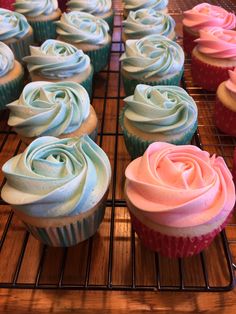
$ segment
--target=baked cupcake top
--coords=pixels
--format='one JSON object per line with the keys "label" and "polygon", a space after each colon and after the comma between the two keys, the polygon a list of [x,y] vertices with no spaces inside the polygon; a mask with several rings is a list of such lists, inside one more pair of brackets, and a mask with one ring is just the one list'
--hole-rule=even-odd
{"label": "baked cupcake top", "polygon": [[87,136],[66,139],[58,139],[54,137],[41,137],[32,142],[23,153],[13,157],[3,165],[2,169],[7,181],[2,190],[1,195],[4,200],[15,208],[24,212],[31,216],[50,217],[70,216],[85,212],[93,207],[100,201],[107,190],[109,185],[111,174],[111,169],[109,160],[103,150],[93,141]]}
{"label": "baked cupcake top", "polygon": [[187,132],[191,128],[193,127],[197,120],[197,107],[194,101],[183,88],[175,86],[156,86],[152,87],[147,85],[140,84],[135,87],[134,95],[125,98],[124,101],[126,105],[126,109],[124,114],[130,123],[138,129],[144,132],[149,133],[175,134]]}
{"label": "baked cupcake top", "polygon": [[225,85],[227,89],[236,100],[236,67],[233,71],[231,70],[228,71],[229,75],[229,78],[226,82],[225,80]]}
{"label": "baked cupcake top", "polygon": [[195,146],[189,145],[181,145],[177,146],[162,142],[156,142],[150,145],[142,157],[136,159],[129,164],[125,173],[127,180],[127,185],[126,192],[129,200],[151,220],[160,225],[177,228],[189,228],[197,226],[205,226],[226,219],[233,207],[235,202],[235,190],[231,174],[222,157],[210,156],[208,152],[202,150]]}
{"label": "baked cupcake top", "polygon": [[218,6],[213,5],[206,3],[202,3],[197,5],[190,10],[185,11],[184,14],[183,24],[194,31],[198,31],[203,28],[212,26],[221,27],[225,29],[232,29],[236,27],[236,16],[232,13],[228,12],[224,9]]}
{"label": "baked cupcake top", "polygon": [[56,0],[35,0],[37,1],[29,0],[15,0],[14,6],[16,11],[26,16],[34,17],[42,15],[49,15],[51,14],[58,9],[58,1]]}
{"label": "baked cupcake top", "polygon": [[24,60],[27,64],[28,72],[37,72],[46,78],[52,78],[54,77],[59,78],[70,77],[77,74],[81,73],[85,71],[89,68],[90,64],[90,58],[84,54],[82,50],[79,50],[75,47],[67,43],[56,40],[48,39],[39,47],[30,46],[30,51],[31,55],[24,58]]}
{"label": "baked cupcake top", "polygon": [[184,61],[184,53],[181,47],[175,42],[171,40],[164,36],[158,35],[150,35],[137,40],[126,40],[126,48],[123,54],[120,59],[122,63],[122,68],[130,77],[135,79],[142,80],[148,79],[154,77],[163,77],[163,76],[177,73],[181,71],[183,67]]}
{"label": "baked cupcake top", "polygon": [[71,0],[67,2],[67,8],[72,11],[81,11],[89,13],[95,15],[101,15],[111,10],[112,6],[111,0],[89,0],[91,1],[85,0]]}
{"label": "baked cupcake top", "polygon": [[7,45],[2,42],[0,42],[0,77],[2,77],[6,75],[8,73],[13,69],[15,60],[14,61],[14,56],[11,50]]}
{"label": "baked cupcake top", "polygon": [[56,22],[57,28],[56,30],[61,39],[71,42],[84,44],[101,45],[106,44],[109,40],[109,34],[108,36],[109,27],[107,23],[102,19],[96,17],[88,13],[77,11],[72,11],[68,13],[63,13],[59,21]]}
{"label": "baked cupcake top", "polygon": [[174,19],[170,16],[159,12],[153,9],[150,8],[146,9],[142,9],[135,11],[130,11],[127,20],[123,21],[123,30],[128,39],[138,39],[151,34],[157,34],[165,36],[173,40],[175,37],[175,33],[174,31],[175,27],[175,23]]}
{"label": "baked cupcake top", "polygon": [[70,133],[78,129],[87,118],[90,111],[90,102],[88,94],[84,88],[80,84],[72,82],[62,82],[52,83],[41,81],[37,81],[26,85],[19,99],[6,106],[10,109],[10,114],[8,124],[13,127],[17,133],[25,137],[52,136],[58,136],[62,134]]}
{"label": "baked cupcake top", "polygon": [[194,41],[199,45],[197,47],[198,51],[208,56],[213,58],[226,59],[236,60],[236,31],[231,30],[227,30],[217,27],[211,27],[200,30],[199,35],[200,33],[200,37]]}
{"label": "baked cupcake top", "polygon": [[4,41],[9,39],[14,38],[18,39],[23,37],[29,32],[30,28],[30,26],[27,21],[24,15],[23,15],[19,13],[4,9],[0,9],[0,41]]}
{"label": "baked cupcake top", "polygon": [[168,4],[168,0],[124,0],[125,4],[124,8],[129,11],[135,11],[142,8],[152,8],[156,10],[162,10],[166,8]]}

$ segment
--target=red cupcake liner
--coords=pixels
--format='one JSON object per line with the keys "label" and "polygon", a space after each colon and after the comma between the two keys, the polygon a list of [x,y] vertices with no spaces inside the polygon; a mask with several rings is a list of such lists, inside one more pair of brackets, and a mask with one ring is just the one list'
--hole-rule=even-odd
{"label": "red cupcake liner", "polygon": [[192,54],[192,61],[191,66],[193,82],[209,91],[216,91],[218,87],[222,82],[227,80],[229,77],[228,71],[234,69],[234,67],[219,67],[204,63]]}
{"label": "red cupcake liner", "polygon": [[58,0],[58,4],[60,9],[61,9],[62,12],[65,12],[66,10],[66,4],[68,0]]}
{"label": "red cupcake liner", "polygon": [[194,47],[198,44],[193,41],[199,37],[200,36],[192,34],[188,32],[185,28],[184,26],[183,28],[183,46],[184,50],[187,55],[191,56],[191,53],[194,48]]}
{"label": "red cupcake liner", "polygon": [[14,10],[13,3],[16,1],[14,0],[2,0],[1,3],[1,8],[7,9],[10,10]]}
{"label": "red cupcake liner", "polygon": [[236,112],[233,111],[229,109],[221,103],[221,102],[217,97],[215,107],[215,123],[218,128],[223,132],[227,134],[235,137],[236,135],[236,127],[235,129],[236,123]]}
{"label": "red cupcake liner", "polygon": [[234,149],[233,160],[233,165],[232,172],[234,184],[236,185],[236,148]]}
{"label": "red cupcake liner", "polygon": [[221,226],[209,233],[201,236],[189,238],[190,237],[178,237],[170,236],[162,234],[155,230],[151,229],[145,225],[130,212],[131,220],[134,229],[143,244],[150,250],[158,252],[163,255],[170,258],[181,258],[196,255],[209,246],[216,236],[225,226],[230,218],[232,214],[231,213]]}

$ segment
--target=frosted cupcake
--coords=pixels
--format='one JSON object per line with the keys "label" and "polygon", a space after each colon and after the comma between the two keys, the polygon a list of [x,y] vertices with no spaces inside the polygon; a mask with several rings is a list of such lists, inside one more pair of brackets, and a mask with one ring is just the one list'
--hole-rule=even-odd
{"label": "frosted cupcake", "polygon": [[145,36],[155,34],[162,35],[167,37],[172,40],[175,40],[176,36],[175,31],[175,23],[174,19],[170,16],[166,14],[161,13],[153,9],[148,8],[146,9],[142,9],[135,11],[131,11],[128,16],[127,20],[123,21],[123,28],[122,39],[124,42],[129,39],[139,39]]}
{"label": "frosted cupcake", "polygon": [[18,98],[20,94],[23,87],[24,81],[24,72],[23,68],[19,62],[14,59],[14,56],[11,50],[8,46],[1,42],[0,43],[0,110],[5,109],[5,105],[14,100]]}
{"label": "frosted cupcake", "polygon": [[179,85],[183,73],[184,57],[184,53],[181,47],[175,42],[161,35],[150,35],[138,40],[127,40],[125,52],[121,57],[121,72],[123,80],[125,92],[127,96],[133,94],[137,84],[145,84],[154,86],[157,85]]}
{"label": "frosted cupcake", "polygon": [[206,3],[202,3],[197,5],[190,10],[184,11],[183,28],[183,43],[184,49],[186,53],[191,53],[196,44],[196,43],[193,41],[199,37],[199,31],[207,27],[220,27],[226,29],[234,29],[236,26],[236,16],[232,13],[227,12],[226,10],[218,6],[216,6]]}
{"label": "frosted cupcake", "polygon": [[191,141],[192,137],[196,130],[197,126],[197,107],[193,99],[188,95],[184,89],[176,86],[156,86],[140,85],[136,85],[135,94],[124,99],[125,105],[120,115],[120,123],[124,136],[126,147],[132,159],[142,155],[149,145],[156,141],[162,141],[180,145],[183,144],[187,144]]}
{"label": "frosted cupcake", "polygon": [[57,22],[57,29],[58,39],[72,44],[78,48],[83,50],[90,58],[95,72],[99,72],[101,70],[106,66],[108,62],[110,49],[111,45],[111,38],[108,32],[109,28],[108,24],[102,19],[97,18],[87,13],[76,11],[71,11],[73,12],[63,14],[59,22]]}
{"label": "frosted cupcake", "polygon": [[225,30],[221,28],[216,28],[212,27],[200,31],[200,38],[196,40],[197,45],[192,52],[192,61],[191,65],[193,81],[198,85],[209,91],[215,91],[220,84],[222,82],[228,79],[228,70],[233,70],[236,65],[236,31],[229,30]]}
{"label": "frosted cupcake", "polygon": [[78,138],[62,139],[58,139],[54,137],[42,137],[37,139],[29,145],[23,153],[15,156],[4,164],[2,170],[7,180],[2,190],[1,195],[3,200],[11,205],[15,213],[22,221],[31,234],[45,244],[52,246],[58,246],[65,247],[74,245],[91,237],[97,230],[104,216],[105,203],[111,176],[111,169],[109,161],[103,150],[87,136]]}
{"label": "frosted cupcake", "polygon": [[168,7],[167,9],[168,4],[168,0],[124,0],[124,17],[127,17],[130,11],[136,11],[143,8],[151,8],[162,13],[168,13]]}
{"label": "frosted cupcake", "polygon": [[69,0],[67,3],[67,7],[69,11],[80,11],[88,13],[99,18],[101,18],[107,22],[111,31],[113,28],[114,13],[112,7],[112,1],[110,0],[89,0],[91,1],[83,0]]}
{"label": "frosted cupcake", "polygon": [[38,1],[30,0],[15,0],[14,6],[16,11],[24,15],[32,27],[34,31],[34,38],[36,42],[41,43],[50,38],[51,39],[56,38],[56,30],[55,21],[59,20],[61,13],[60,9],[58,8],[58,4],[57,0],[42,0]]}
{"label": "frosted cupcake", "polygon": [[67,81],[71,81],[79,83],[85,88],[91,97],[92,93],[93,67],[91,66],[89,57],[75,47],[67,43],[54,40],[47,40],[39,47],[30,46],[30,51],[31,55],[24,58],[32,81],[49,81],[54,82]]}
{"label": "frosted cupcake", "polygon": [[61,82],[53,83],[41,81],[26,84],[19,99],[7,105],[10,112],[8,123],[19,135],[23,142],[28,145],[37,137],[42,136],[53,136],[61,138],[68,138],[87,134],[94,140],[96,139],[97,131],[97,117],[94,109],[90,104],[88,93],[86,91],[80,84],[72,82]]}
{"label": "frosted cupcake", "polygon": [[236,69],[233,71],[229,71],[229,79],[221,83],[218,88],[216,93],[217,97],[215,107],[215,123],[218,128],[225,133],[232,136],[236,137],[236,81]]}
{"label": "frosted cupcake", "polygon": [[222,157],[210,156],[209,153],[191,145],[178,146],[161,142],[155,142],[149,146],[142,157],[136,159],[129,164],[125,172],[126,180],[125,192],[128,207],[130,211],[132,224],[141,241],[150,249],[169,257],[185,257],[195,255],[210,245],[214,238],[224,227],[231,215],[235,202],[235,189],[231,174]]}
{"label": "frosted cupcake", "polygon": [[16,12],[12,12],[12,11],[0,8],[0,40],[10,47],[14,54],[16,59],[21,63],[23,57],[29,54],[29,45],[33,43],[34,39],[33,34],[33,29],[28,23],[26,19],[23,15]]}

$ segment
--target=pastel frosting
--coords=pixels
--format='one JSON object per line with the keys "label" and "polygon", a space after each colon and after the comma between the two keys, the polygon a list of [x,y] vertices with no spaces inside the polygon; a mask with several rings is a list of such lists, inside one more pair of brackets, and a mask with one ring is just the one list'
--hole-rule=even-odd
{"label": "pastel frosting", "polygon": [[200,31],[200,37],[194,41],[198,44],[198,51],[206,55],[214,58],[225,59],[231,59],[236,60],[236,31],[231,30],[227,30],[217,27],[211,27]]}
{"label": "pastel frosting", "polygon": [[127,10],[130,10],[135,11],[142,8],[152,8],[156,10],[162,10],[166,8],[168,4],[168,0],[124,0],[125,4],[124,8]]}
{"label": "pastel frosting", "polygon": [[8,122],[8,125],[13,126],[17,133],[25,137],[48,136],[58,136],[62,134],[70,133],[78,129],[83,122],[87,119],[90,111],[90,102],[89,97],[85,89],[80,84],[72,82],[62,82],[52,83],[41,81],[37,81],[26,85],[19,99],[6,106],[10,109],[10,114]]}
{"label": "pastel frosting", "polygon": [[197,120],[197,107],[194,101],[183,88],[175,86],[157,86],[153,87],[146,85],[138,84],[133,95],[125,98],[124,101],[127,107],[125,111],[125,116],[132,125],[144,132],[150,133],[175,134],[187,132],[191,128],[194,126]]}
{"label": "pastel frosting", "polygon": [[59,78],[70,77],[77,74],[81,73],[88,69],[90,65],[90,58],[84,54],[82,50],[79,50],[75,47],[67,43],[56,40],[48,39],[39,47],[30,46],[30,51],[31,55],[23,58],[27,65],[29,72],[33,72],[34,71],[38,72],[47,78],[55,77]]}
{"label": "pastel frosting", "polygon": [[107,23],[102,19],[96,17],[88,13],[77,11],[72,11],[68,13],[63,13],[59,21],[56,22],[57,28],[56,30],[61,39],[71,42],[85,44],[95,44],[93,45],[106,44],[109,40],[109,34],[108,36],[109,27]]}
{"label": "pastel frosting", "polygon": [[0,9],[0,41],[3,41],[12,38],[21,38],[25,36],[28,32],[30,28],[30,26],[27,21],[24,15],[23,15],[19,13],[4,9]]}
{"label": "pastel frosting", "polygon": [[231,174],[222,157],[210,156],[208,152],[202,150],[195,146],[189,145],[183,145],[177,146],[162,142],[156,142],[150,145],[142,157],[136,159],[129,164],[125,173],[127,180],[127,187],[126,192],[129,200],[146,216],[152,221],[166,227],[182,228],[199,226],[213,224],[226,219],[233,207],[235,202],[235,190]]}
{"label": "pastel frosting", "polygon": [[162,35],[167,37],[173,34],[175,27],[175,23],[174,19],[170,16],[159,12],[153,9],[147,8],[149,9],[142,9],[135,11],[130,11],[127,20],[123,21],[123,26],[124,32],[128,37],[129,39],[136,38],[141,38],[145,36],[153,34],[157,34]]}
{"label": "pastel frosting", "polygon": [[175,42],[171,40],[164,36],[158,35],[150,35],[137,40],[126,40],[126,49],[120,59],[122,63],[122,68],[131,78],[144,80],[149,78],[156,77],[162,77],[165,75],[169,75],[177,73],[181,71],[183,67],[184,61],[184,53],[181,47]]}
{"label": "pastel frosting", "polygon": [[26,16],[37,17],[35,16],[45,15],[49,15],[51,14],[58,9],[58,1],[56,0],[35,0],[37,1],[31,0],[15,0],[14,7],[16,11]]}
{"label": "pastel frosting", "polygon": [[100,15],[106,13],[111,10],[112,6],[111,0],[89,0],[91,1],[85,0],[71,0],[67,2],[67,6],[69,10],[74,11],[76,10],[86,12],[95,15]]}
{"label": "pastel frosting", "polygon": [[97,204],[108,189],[111,175],[111,169],[109,160],[103,150],[93,141],[86,134],[85,136],[66,139],[60,139],[53,137],[41,137],[32,142],[23,153],[15,156],[9,160],[3,165],[2,170],[7,180],[2,190],[1,196],[6,202],[10,204],[16,209],[22,211],[31,216],[46,217],[51,217],[70,216],[85,212]]}
{"label": "pastel frosting", "polygon": [[8,73],[14,66],[14,56],[11,50],[7,45],[2,42],[0,42],[0,77],[2,77]]}
{"label": "pastel frosting", "polygon": [[221,27],[225,29],[232,29],[236,27],[236,18],[235,14],[228,12],[224,9],[218,6],[213,5],[206,3],[202,3],[197,5],[190,10],[188,10],[183,13],[184,15],[183,23],[186,27],[190,28],[195,31],[198,31],[203,28],[215,26],[216,27]]}

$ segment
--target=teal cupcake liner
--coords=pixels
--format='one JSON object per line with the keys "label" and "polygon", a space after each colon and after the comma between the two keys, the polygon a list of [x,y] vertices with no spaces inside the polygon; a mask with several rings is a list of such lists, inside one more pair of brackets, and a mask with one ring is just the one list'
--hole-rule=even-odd
{"label": "teal cupcake liner", "polygon": [[91,69],[92,68],[90,73],[89,76],[85,79],[87,80],[82,81],[80,84],[85,88],[89,95],[90,99],[92,98],[93,81],[94,70],[92,65]]}
{"label": "teal cupcake liner", "polygon": [[57,36],[56,31],[56,27],[55,20],[52,20],[48,21],[29,21],[29,23],[32,27],[34,32],[34,37],[35,41],[39,44],[43,43],[45,40],[50,39],[55,39]]}
{"label": "teal cupcake liner", "polygon": [[22,63],[23,56],[24,57],[28,55],[30,55],[30,51],[29,46],[33,44],[34,42],[34,36],[33,34],[29,36],[27,34],[26,37],[18,40],[18,41],[8,44],[7,44],[11,49],[14,54],[16,60]]}
{"label": "teal cupcake liner", "polygon": [[134,94],[135,87],[139,84],[144,84],[152,86],[161,85],[174,85],[179,86],[183,73],[183,68],[181,71],[174,76],[170,78],[166,79],[162,78],[164,79],[157,81],[146,82],[148,81],[136,80],[127,78],[126,76],[122,74],[123,84],[124,82],[124,88],[126,96],[129,96]]}
{"label": "teal cupcake liner", "polygon": [[110,32],[111,34],[113,31],[114,16],[114,12],[113,14],[103,19],[108,23],[109,26]]}
{"label": "teal cupcake liner", "polygon": [[109,41],[109,43],[102,47],[98,49],[89,51],[84,51],[90,58],[92,64],[94,68],[94,72],[96,73],[100,71],[107,66],[109,59],[109,57],[111,44]]}
{"label": "teal cupcake liner", "polygon": [[[125,111],[128,107],[126,105],[122,110],[120,114],[119,120],[121,128],[123,132],[124,139],[126,148],[128,152],[132,159],[142,156],[150,144],[159,140],[152,141],[144,140],[141,138],[135,135],[130,133],[125,129],[124,124],[124,117]],[[197,128],[198,123],[196,121],[191,129],[186,133],[176,139],[165,141],[171,144],[180,145],[185,145],[190,143],[193,136]]]}
{"label": "teal cupcake liner", "polygon": [[24,86],[24,74],[22,70],[22,74],[15,78],[15,79],[8,82],[2,85],[0,85],[0,110],[3,110],[7,104],[19,98]]}

